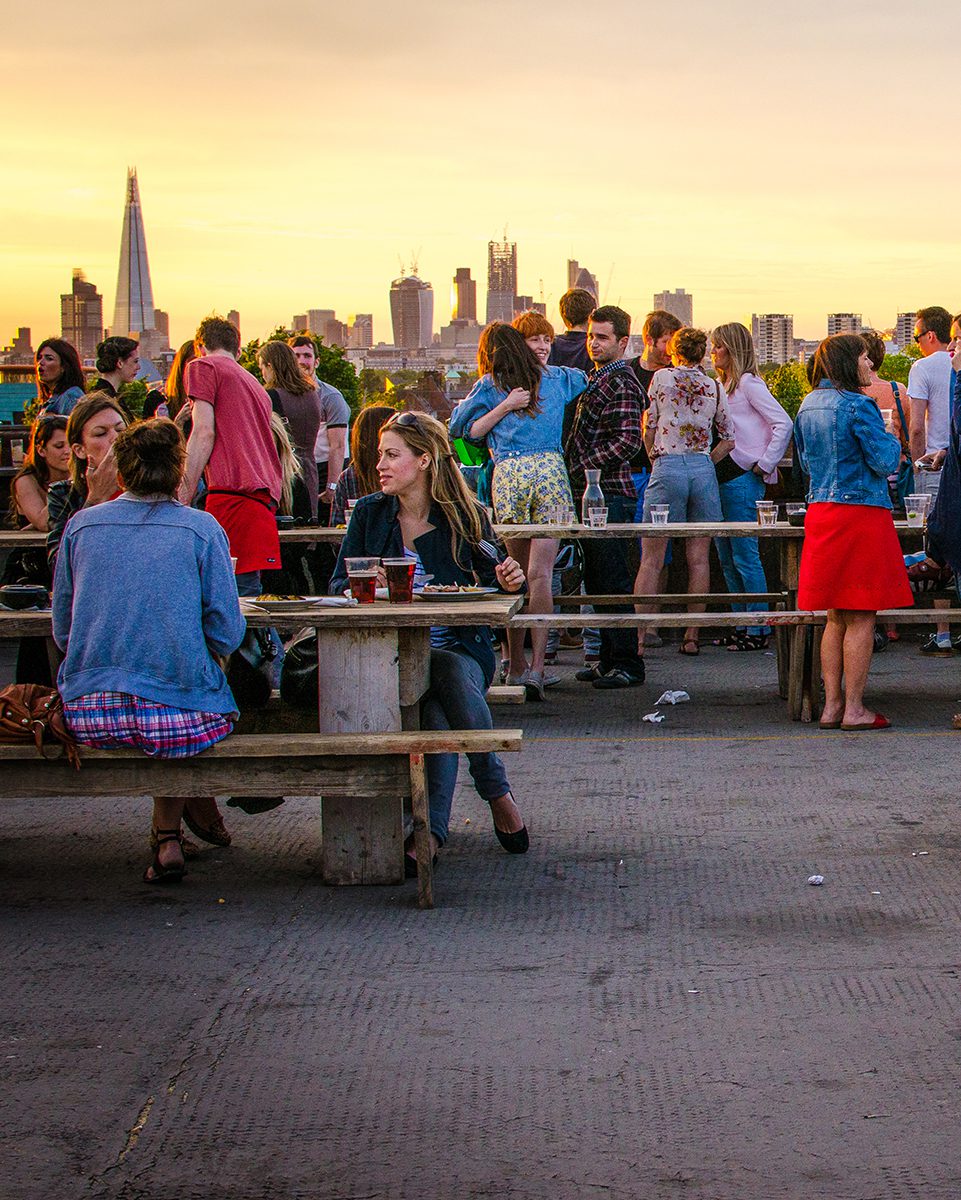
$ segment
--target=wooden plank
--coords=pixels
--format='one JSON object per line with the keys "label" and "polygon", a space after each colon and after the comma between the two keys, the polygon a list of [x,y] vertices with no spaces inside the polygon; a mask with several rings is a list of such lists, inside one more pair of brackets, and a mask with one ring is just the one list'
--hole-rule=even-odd
{"label": "wooden plank", "polygon": [[[523,735],[520,729],[499,730],[435,731],[405,731],[367,734],[343,734],[339,735],[308,733],[281,735],[232,735],[191,759],[173,760],[174,767],[212,760],[222,761],[232,759],[255,760],[259,758],[282,760],[307,757],[333,758],[338,757],[381,757],[419,753],[515,752],[521,750]],[[85,768],[88,763],[129,759],[140,762],[168,762],[172,760],[150,760],[137,749],[101,750],[80,746],[80,756]],[[0,745],[0,762],[40,759],[33,744],[5,745]],[[49,761],[59,761],[64,752],[58,742],[43,746]]]}
{"label": "wooden plank", "polygon": [[399,692],[401,706],[412,706],[418,704],[429,688],[430,678],[430,628],[405,628],[398,631],[398,650]]}
{"label": "wooden plank", "polygon": [[770,611],[691,613],[682,612],[660,613],[597,613],[588,617],[583,614],[520,614],[510,619],[509,628],[580,628],[588,624],[592,627],[605,628],[651,627],[662,628],[715,628],[757,625],[782,626],[825,624],[826,614],[822,612],[771,610]]}
{"label": "wooden plank", "polygon": [[486,694],[488,705],[501,704],[524,704],[526,700],[526,690],[524,686],[497,685],[489,688]]}
{"label": "wooden plank", "polygon": [[742,603],[751,602],[785,602],[787,592],[772,592],[770,593],[686,593],[632,594],[578,595],[559,595],[553,597],[553,603],[558,606],[571,608],[583,605],[592,605],[603,606],[613,604],[640,603],[657,603],[678,605],[693,603],[711,603],[724,604],[734,602]]}
{"label": "wooden plank", "polygon": [[411,803],[413,822],[413,832],[418,874],[418,903],[420,908],[430,908],[434,907],[432,883],[432,858],[429,834],[429,809],[425,762],[423,755],[411,755],[409,762]]}
{"label": "wooden plank", "polygon": [[788,674],[788,708],[790,719],[795,720],[801,720],[803,700],[804,658],[806,631],[804,626],[799,625],[790,630],[791,646]]}

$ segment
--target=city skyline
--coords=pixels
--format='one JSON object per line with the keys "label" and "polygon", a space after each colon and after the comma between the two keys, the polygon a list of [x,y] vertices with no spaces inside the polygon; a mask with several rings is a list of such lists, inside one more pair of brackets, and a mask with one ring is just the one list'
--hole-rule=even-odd
{"label": "city skyline", "polygon": [[[119,184],[128,163],[137,165],[147,225],[153,292],[171,319],[171,339],[177,344],[212,310],[240,309],[244,336],[259,336],[307,304],[372,314],[376,339],[389,337],[389,282],[415,247],[422,277],[436,284],[435,331],[450,320],[448,283],[458,266],[471,269],[484,313],[487,242],[504,238],[518,245],[518,292],[545,300],[553,322],[569,259],[588,264],[600,282],[601,300],[619,303],[639,321],[657,290],[683,288],[696,297],[696,319],[705,326],[762,313],[792,313],[797,334],[818,335],[826,312],[849,310],[880,326],[922,305],[961,306],[951,200],[961,168],[950,153],[944,118],[950,111],[953,49],[890,0],[877,0],[867,17],[860,2],[809,0],[771,7],[762,22],[744,0],[718,5],[692,0],[683,32],[668,7],[609,0],[603,30],[586,40],[581,6],[558,0],[549,22],[497,0],[492,13],[413,0],[400,13],[378,0],[362,0],[348,11],[319,6],[267,20],[251,0],[211,0],[202,36],[183,38],[196,13],[181,0],[173,0],[124,60],[131,80],[164,81],[174,64],[180,81],[152,103],[120,104],[104,90],[83,89],[71,97],[72,123],[64,129],[62,99],[49,82],[102,55],[102,30],[129,18],[119,0],[98,0],[96,20],[77,22],[65,0],[49,0],[39,72],[33,18],[22,8],[8,15],[0,56],[8,129],[0,265],[0,339],[28,324],[40,338],[58,330],[58,298],[77,265],[100,287],[107,313],[114,310]],[[537,52],[520,79],[509,55],[498,54],[500,21]],[[893,79],[912,102],[892,103]],[[322,79],[324,120],[314,119]]]}

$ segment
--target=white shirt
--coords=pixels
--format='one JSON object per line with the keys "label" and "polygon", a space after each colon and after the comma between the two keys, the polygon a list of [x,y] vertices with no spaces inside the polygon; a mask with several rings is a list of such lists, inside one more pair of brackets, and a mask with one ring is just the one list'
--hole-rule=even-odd
{"label": "white shirt", "polygon": [[916,411],[925,411],[926,454],[948,448],[950,437],[950,404],[951,356],[945,351],[937,351],[916,361],[910,369],[907,388],[912,407],[912,419]]}

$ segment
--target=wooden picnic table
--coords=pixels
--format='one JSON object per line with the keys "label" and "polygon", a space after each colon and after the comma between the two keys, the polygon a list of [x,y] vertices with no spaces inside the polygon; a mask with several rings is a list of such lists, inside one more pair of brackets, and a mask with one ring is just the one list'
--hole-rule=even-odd
{"label": "wooden picnic table", "polygon": [[[402,604],[378,601],[370,605],[336,607],[314,604],[273,613],[244,606],[249,626],[285,626],[316,629],[319,668],[318,733],[369,734],[415,730],[419,727],[419,703],[429,684],[431,626],[504,625],[521,606],[523,596],[501,594],[467,601],[443,599]],[[391,800],[349,796],[323,797],[323,878],[330,884],[391,884],[403,881],[404,814],[401,796]],[[51,613],[47,609],[24,612],[0,611],[0,638],[51,635]],[[276,778],[277,794],[284,795],[283,775]]]}

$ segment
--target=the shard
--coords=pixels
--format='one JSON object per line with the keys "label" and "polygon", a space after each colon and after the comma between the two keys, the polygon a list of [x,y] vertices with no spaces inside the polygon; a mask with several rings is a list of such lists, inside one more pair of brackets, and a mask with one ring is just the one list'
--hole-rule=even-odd
{"label": "the shard", "polygon": [[136,169],[128,169],[126,195],[114,318],[111,332],[116,335],[138,334],[155,328],[155,312]]}

